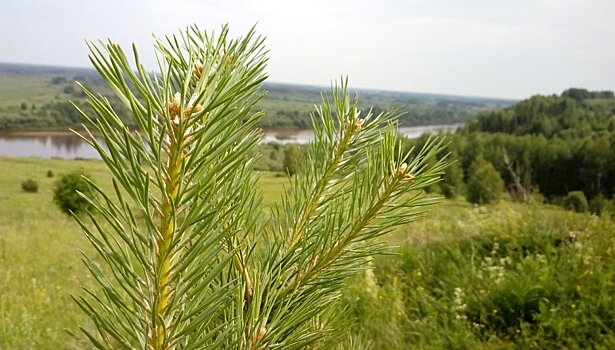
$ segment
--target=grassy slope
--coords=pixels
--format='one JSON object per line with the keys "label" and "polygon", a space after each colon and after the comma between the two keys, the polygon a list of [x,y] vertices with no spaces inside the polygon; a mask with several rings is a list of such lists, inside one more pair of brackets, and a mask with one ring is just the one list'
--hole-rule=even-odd
{"label": "grassy slope", "polygon": [[[109,187],[109,177],[102,162],[5,158],[0,158],[0,167],[3,171],[0,184],[0,349],[53,349],[70,347],[70,339],[62,329],[73,329],[87,322],[70,299],[70,294],[78,293],[81,285],[89,286],[92,282],[81,262],[78,251],[90,253],[91,249],[73,220],[59,212],[52,202],[52,185],[58,175],[76,169],[84,169],[103,187]],[[475,207],[461,200],[451,200],[430,209],[429,218],[410,225],[393,233],[388,239],[392,246],[417,247],[442,240],[448,244],[478,235],[499,234],[507,237],[531,232],[580,230],[588,224],[590,216],[570,213],[553,206],[539,205],[528,206],[503,201],[498,205],[486,207]],[[362,300],[356,311],[363,321],[361,325],[362,332],[377,340],[376,345],[382,348],[397,348],[404,346],[402,334],[409,335],[405,321],[394,317],[404,317],[403,300],[395,286],[398,272],[389,271],[388,263],[381,263],[377,258],[375,296],[366,295],[365,282],[361,280],[350,288],[351,300]],[[277,201],[286,179],[273,173],[260,173],[265,206]],[[39,192],[34,194],[22,192],[20,182],[30,178],[39,182]],[[450,332],[453,328],[428,328],[432,325],[421,319],[415,331],[436,332]],[[460,339],[472,335],[464,330],[455,333]],[[440,317],[435,309],[424,317]],[[411,340],[418,345],[431,337]],[[399,274],[399,279],[414,277],[414,270],[410,269],[411,273],[408,277]],[[45,176],[49,169],[56,175],[51,179]],[[478,340],[474,340],[466,349],[476,345]],[[385,301],[387,306],[378,307],[379,303]],[[419,348],[430,348],[424,343]],[[407,315],[413,320],[416,316]]]}
{"label": "grassy slope", "polygon": [[[104,188],[111,188],[110,179],[102,161],[79,161],[14,158],[0,158],[2,173],[0,177],[0,349],[66,349],[69,339],[63,329],[75,329],[86,322],[69,295],[78,293],[81,285],[90,285],[91,280],[80,260],[79,251],[93,252],[73,219],[61,213],[52,202],[52,186],[58,175],[82,168]],[[261,173],[264,204],[270,204],[277,199],[285,179],[272,173]],[[27,193],[21,190],[21,181],[32,179],[39,183],[39,193]],[[50,169],[56,175],[50,179],[45,175]]]}

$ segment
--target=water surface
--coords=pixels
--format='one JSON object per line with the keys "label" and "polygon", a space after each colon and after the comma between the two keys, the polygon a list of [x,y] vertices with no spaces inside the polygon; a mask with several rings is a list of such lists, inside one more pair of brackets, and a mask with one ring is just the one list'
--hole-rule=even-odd
{"label": "water surface", "polygon": [[[55,158],[71,159],[75,158],[96,159],[100,158],[97,152],[78,136],[67,132],[16,132],[12,133],[0,133],[0,156],[24,157]],[[263,143],[276,142],[284,144],[289,143],[295,143],[304,144],[312,140],[314,136],[311,129],[268,129],[264,131]],[[415,138],[427,132],[447,131],[451,132],[459,128],[462,124],[449,124],[445,125],[433,125],[409,127],[400,127],[399,132],[411,138]]]}

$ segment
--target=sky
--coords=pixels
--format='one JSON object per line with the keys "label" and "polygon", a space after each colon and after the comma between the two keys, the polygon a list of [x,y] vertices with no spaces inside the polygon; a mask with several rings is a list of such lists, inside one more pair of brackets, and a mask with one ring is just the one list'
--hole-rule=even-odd
{"label": "sky", "polygon": [[373,89],[521,99],[536,94],[558,94],[569,87],[583,87],[594,90],[615,90],[615,0],[410,0],[354,1],[230,0],[106,0],[102,1],[80,0],[0,0],[0,62],[90,67],[85,41],[109,38],[128,49],[132,42],[136,43],[146,65],[155,68],[152,33],[161,36],[175,33],[194,23],[202,29],[218,29],[227,22],[233,35],[243,35],[256,24],[257,31],[265,36],[270,58],[268,67],[269,81],[327,86],[342,75],[348,75],[351,87]]}

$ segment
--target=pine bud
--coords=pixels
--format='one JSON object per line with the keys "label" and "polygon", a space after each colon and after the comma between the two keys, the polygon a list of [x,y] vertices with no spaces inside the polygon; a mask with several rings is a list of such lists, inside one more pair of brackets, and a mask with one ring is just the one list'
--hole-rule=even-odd
{"label": "pine bud", "polygon": [[204,66],[200,64],[197,64],[193,70],[192,72],[196,78],[197,80],[201,78]]}
{"label": "pine bud", "polygon": [[180,101],[181,97],[180,93],[176,93],[173,99],[170,103],[168,109],[169,107],[169,112],[172,119],[177,116],[179,115],[180,107]]}
{"label": "pine bud", "polygon": [[265,327],[261,327],[258,331],[255,336],[254,343],[256,343],[262,339],[265,335],[267,331]]}
{"label": "pine bud", "polygon": [[364,122],[364,120],[357,117],[355,120],[354,127],[356,131],[360,131]]}

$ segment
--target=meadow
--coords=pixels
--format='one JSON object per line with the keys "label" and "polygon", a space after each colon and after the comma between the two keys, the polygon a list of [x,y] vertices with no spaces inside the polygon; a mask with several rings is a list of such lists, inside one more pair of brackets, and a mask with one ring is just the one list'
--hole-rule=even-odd
{"label": "meadow", "polygon": [[[612,219],[567,211],[555,206],[540,203],[520,204],[505,200],[486,206],[474,206],[461,199],[451,199],[431,208],[423,220],[401,228],[387,237],[391,254],[366,261],[368,269],[348,282],[344,295],[344,303],[357,323],[353,330],[376,349],[418,348],[423,349],[457,349],[596,348],[609,349],[615,347],[615,224]],[[71,294],[79,294],[82,287],[94,284],[81,262],[80,252],[93,253],[73,218],[61,213],[52,201],[53,184],[61,174],[82,168],[105,189],[110,187],[110,178],[101,161],[41,159],[0,158],[0,336],[0,349],[68,349],[77,347],[63,329],[75,329],[88,323],[71,298]],[[286,178],[273,172],[259,172],[265,205],[271,205],[278,200]],[[39,183],[38,193],[29,193],[22,190],[20,183],[29,178]],[[46,176],[50,169],[54,176]]]}

